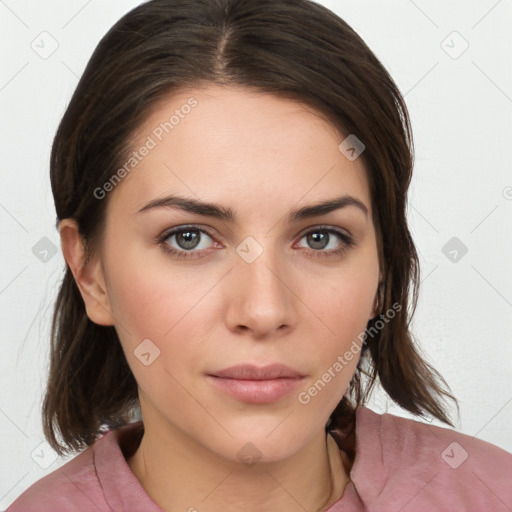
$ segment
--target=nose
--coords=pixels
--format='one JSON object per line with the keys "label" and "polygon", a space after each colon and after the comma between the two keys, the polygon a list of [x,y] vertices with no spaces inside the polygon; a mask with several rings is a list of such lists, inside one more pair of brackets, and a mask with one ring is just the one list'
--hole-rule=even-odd
{"label": "nose", "polygon": [[237,256],[227,284],[230,290],[230,298],[228,306],[226,321],[229,329],[233,331],[250,331],[255,338],[265,338],[275,335],[276,331],[288,331],[295,326],[297,318],[296,289],[298,283],[283,258],[278,257],[270,248],[265,248],[261,254],[253,261],[249,263],[241,257]]}

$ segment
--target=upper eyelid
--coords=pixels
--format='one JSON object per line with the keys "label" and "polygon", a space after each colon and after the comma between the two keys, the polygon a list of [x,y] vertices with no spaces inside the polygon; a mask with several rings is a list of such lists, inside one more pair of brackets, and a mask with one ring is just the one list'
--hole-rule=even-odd
{"label": "upper eyelid", "polygon": [[[188,229],[197,230],[206,234],[211,238],[218,242],[217,238],[213,232],[215,230],[210,227],[205,228],[205,226],[193,225],[183,224],[185,225],[176,226],[164,231],[162,235],[158,238],[164,240],[180,232]],[[339,235],[345,235],[353,240],[355,237],[350,231],[344,228],[328,225],[322,224],[305,228],[299,234],[295,236],[301,238],[310,232],[315,230],[322,231],[331,231]]]}
{"label": "upper eyelid", "polygon": [[193,225],[183,225],[181,226],[177,226],[163,231],[161,236],[159,237],[164,239],[183,231],[187,230],[187,229],[200,231],[206,234],[212,238],[214,238],[214,234],[212,232],[214,228],[206,228]]}

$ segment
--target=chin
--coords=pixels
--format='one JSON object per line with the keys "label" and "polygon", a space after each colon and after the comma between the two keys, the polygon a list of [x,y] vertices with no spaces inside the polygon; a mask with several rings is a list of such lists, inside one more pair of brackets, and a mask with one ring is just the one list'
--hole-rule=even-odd
{"label": "chin", "polygon": [[233,438],[226,438],[225,435],[223,441],[212,446],[210,449],[219,455],[236,463],[241,463],[250,467],[257,463],[272,463],[287,459],[292,456],[304,446],[308,443],[309,439],[304,436],[304,430],[299,428],[297,432],[291,431],[282,424],[279,427],[279,422],[273,422],[272,427],[263,426],[256,430],[253,426],[248,426],[245,433],[237,429]]}

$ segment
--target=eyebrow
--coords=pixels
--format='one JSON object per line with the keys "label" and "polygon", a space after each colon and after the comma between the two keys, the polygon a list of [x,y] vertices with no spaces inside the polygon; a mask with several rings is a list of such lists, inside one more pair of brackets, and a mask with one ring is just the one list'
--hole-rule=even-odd
{"label": "eyebrow", "polygon": [[[137,213],[142,213],[161,208],[175,208],[195,214],[217,218],[223,221],[232,222],[236,222],[236,216],[232,209],[215,204],[187,198],[172,195],[161,198],[154,199],[141,208]],[[339,197],[303,207],[289,212],[288,219],[290,223],[312,217],[324,215],[336,210],[351,206],[355,207],[364,213],[366,218],[368,215],[368,209],[364,203],[355,197],[348,195],[344,195]]]}

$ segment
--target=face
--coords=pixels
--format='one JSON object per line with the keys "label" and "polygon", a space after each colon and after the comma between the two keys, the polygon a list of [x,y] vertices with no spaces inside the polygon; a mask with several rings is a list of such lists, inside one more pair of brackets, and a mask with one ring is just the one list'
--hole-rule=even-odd
{"label": "face", "polygon": [[[179,93],[159,105],[138,132],[134,148],[138,153],[137,162],[108,195],[107,219],[100,256],[110,314],[139,387],[141,406],[145,421],[160,422],[223,457],[236,461],[238,450],[250,441],[267,461],[287,457],[323,431],[327,419],[341,399],[355,371],[359,356],[360,336],[372,315],[379,277],[379,264],[369,188],[361,157],[350,162],[337,147],[345,137],[305,105],[240,88],[211,86]],[[208,376],[235,365],[248,364],[260,367],[277,363],[297,371],[301,377],[256,383]],[[347,204],[340,208],[309,211],[308,207],[341,198],[349,195],[364,205]],[[153,203],[171,197],[218,206],[212,209]]]}

